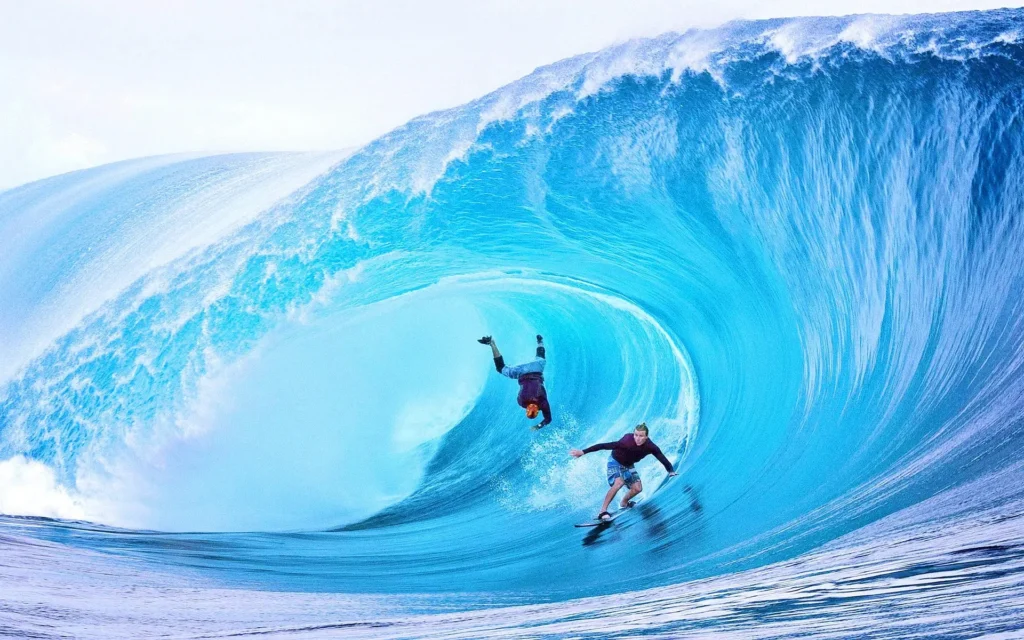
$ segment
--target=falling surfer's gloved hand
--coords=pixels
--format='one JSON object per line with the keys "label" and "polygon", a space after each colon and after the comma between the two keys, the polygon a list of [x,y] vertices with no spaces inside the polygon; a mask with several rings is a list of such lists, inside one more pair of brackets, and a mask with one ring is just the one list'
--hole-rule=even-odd
{"label": "falling surfer's gloved hand", "polygon": [[491,336],[485,336],[479,339],[478,338],[478,342],[485,345],[490,345],[492,341],[492,340]]}

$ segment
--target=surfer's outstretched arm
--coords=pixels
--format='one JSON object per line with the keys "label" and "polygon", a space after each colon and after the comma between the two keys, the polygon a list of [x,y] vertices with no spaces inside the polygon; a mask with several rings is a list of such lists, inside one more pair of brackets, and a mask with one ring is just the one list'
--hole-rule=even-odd
{"label": "surfer's outstretched arm", "polygon": [[577,449],[573,449],[569,452],[572,456],[577,458],[589,453],[599,450],[611,450],[615,448],[618,443],[618,440],[613,442],[601,443],[593,445],[582,450]]}
{"label": "surfer's outstretched arm", "polygon": [[673,466],[657,445],[652,442],[651,445],[654,455],[658,461],[662,463],[666,471],[670,475],[676,475]]}
{"label": "surfer's outstretched arm", "polygon": [[539,407],[544,417],[543,421],[537,427],[544,427],[552,422],[552,414],[551,409],[546,397],[541,400]]}

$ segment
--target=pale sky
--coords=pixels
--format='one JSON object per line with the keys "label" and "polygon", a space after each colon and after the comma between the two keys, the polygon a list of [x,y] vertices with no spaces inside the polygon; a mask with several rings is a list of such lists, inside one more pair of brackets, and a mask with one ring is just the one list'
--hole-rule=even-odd
{"label": "pale sky", "polygon": [[464,103],[530,73],[536,67],[632,38],[720,24],[731,19],[862,13],[921,13],[1022,5],[1024,0],[855,0],[803,1],[699,0],[567,1],[547,0],[439,1],[213,0],[148,1],[126,0],[0,0],[0,189],[63,172],[130,158],[164,153],[338,149],[363,144],[418,115]]}

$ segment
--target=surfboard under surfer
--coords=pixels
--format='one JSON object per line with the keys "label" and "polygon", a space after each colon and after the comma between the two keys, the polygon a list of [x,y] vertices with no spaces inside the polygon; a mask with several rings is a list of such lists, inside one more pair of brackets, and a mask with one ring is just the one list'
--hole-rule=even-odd
{"label": "surfboard under surfer", "polygon": [[672,464],[664,455],[658,446],[649,439],[649,429],[644,421],[636,426],[632,432],[626,434],[617,441],[596,444],[582,450],[572,449],[569,454],[576,458],[598,450],[611,450],[607,467],[607,480],[610,487],[606,494],[598,520],[608,520],[612,517],[608,510],[610,503],[623,486],[628,486],[629,490],[620,503],[620,507],[625,509],[633,506],[632,498],[642,491],[641,479],[634,465],[648,455],[654,455],[665,468],[670,478],[677,475]]}
{"label": "surfboard under surfer", "polygon": [[533,361],[514,366],[507,366],[495,342],[491,336],[484,336],[477,341],[482,344],[489,345],[492,351],[495,367],[499,374],[518,380],[520,388],[517,398],[518,404],[525,409],[527,418],[535,419],[539,413],[543,413],[543,420],[531,429],[539,429],[551,423],[552,415],[544,383],[543,372],[546,362],[546,354],[542,336],[538,334],[536,338],[537,342],[536,357]]}

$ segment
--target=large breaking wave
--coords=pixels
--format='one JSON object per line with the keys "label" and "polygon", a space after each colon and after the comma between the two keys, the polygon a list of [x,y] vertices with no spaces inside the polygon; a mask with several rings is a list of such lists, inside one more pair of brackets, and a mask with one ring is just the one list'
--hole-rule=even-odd
{"label": "large breaking wave", "polygon": [[[996,12],[934,16],[806,19],[742,23],[629,43],[557,63],[464,107],[421,117],[350,155],[243,155],[134,161],[45,180],[0,194],[0,331],[0,511],[65,519],[4,522],[13,531],[263,588],[349,592],[505,592],[532,602],[664,585],[761,566],[795,557],[908,507],[934,509],[923,521],[973,517],[968,505],[1001,487],[1003,518],[1018,518],[1022,438],[1024,206],[1024,12]],[[632,521],[583,537],[570,524],[593,514],[603,491],[602,457],[568,458],[568,448],[616,437],[642,419],[683,475],[668,483],[656,462],[641,465],[649,500]],[[535,332],[546,336],[555,424],[534,434],[475,338],[493,332],[508,360],[527,359]],[[870,549],[886,547],[885,529],[873,524]]]}

